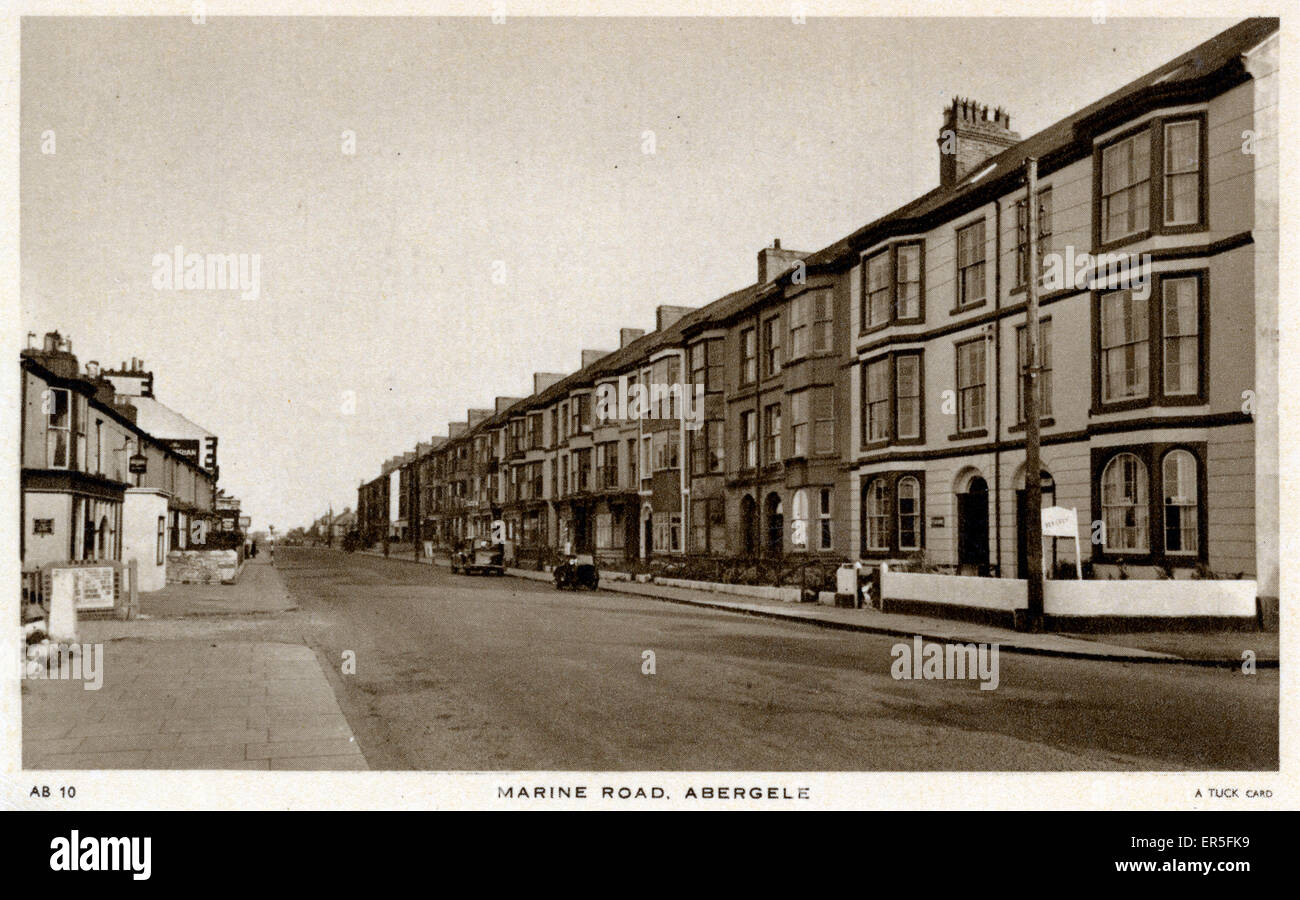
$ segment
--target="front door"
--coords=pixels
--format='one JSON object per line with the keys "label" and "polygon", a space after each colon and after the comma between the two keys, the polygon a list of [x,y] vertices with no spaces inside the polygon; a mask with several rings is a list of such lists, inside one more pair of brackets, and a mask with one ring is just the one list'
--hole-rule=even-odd
{"label": "front door", "polygon": [[958,494],[958,564],[963,567],[974,567],[976,574],[987,574],[989,566],[989,519],[987,482],[979,476],[973,478],[965,493]]}
{"label": "front door", "polygon": [[[1041,515],[1036,519],[1029,514],[1026,489],[1019,489],[1016,493],[1017,555],[1017,577],[1026,578],[1028,573],[1027,552],[1029,536],[1041,529]],[[1053,479],[1047,472],[1043,472],[1041,479],[1042,508],[1046,508],[1055,505],[1055,488]],[[1052,541],[1050,550],[1043,551],[1048,555],[1047,569],[1050,574],[1055,569],[1055,541]]]}

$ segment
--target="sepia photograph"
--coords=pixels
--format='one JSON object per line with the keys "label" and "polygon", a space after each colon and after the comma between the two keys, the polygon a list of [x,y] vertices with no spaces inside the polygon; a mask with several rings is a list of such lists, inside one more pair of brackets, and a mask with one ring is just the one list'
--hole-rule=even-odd
{"label": "sepia photograph", "polygon": [[11,617],[4,682],[14,806],[85,808],[297,807],[664,808],[932,805],[1255,810],[1296,803],[1281,715],[1284,403],[1280,309],[1280,18],[1105,1],[1045,9],[822,10],[809,1],[754,14],[637,10],[540,15],[503,1],[464,10],[256,10],[195,2],[90,15],[64,8],[12,17],[14,127],[9,432],[18,611]]}

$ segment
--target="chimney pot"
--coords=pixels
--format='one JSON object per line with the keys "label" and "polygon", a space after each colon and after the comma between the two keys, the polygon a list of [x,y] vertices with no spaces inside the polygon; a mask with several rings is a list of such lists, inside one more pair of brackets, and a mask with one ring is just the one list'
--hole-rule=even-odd
{"label": "chimney pot", "polygon": [[1008,112],[1000,107],[991,108],[970,98],[954,96],[944,115],[938,142],[940,147],[940,183],[942,188],[951,188],[990,159],[1021,140],[1020,135],[1010,129],[1010,117]]}

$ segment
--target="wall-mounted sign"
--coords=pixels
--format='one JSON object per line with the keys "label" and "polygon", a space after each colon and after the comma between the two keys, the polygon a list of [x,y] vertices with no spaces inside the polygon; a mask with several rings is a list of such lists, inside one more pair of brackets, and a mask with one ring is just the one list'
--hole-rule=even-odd
{"label": "wall-mounted sign", "polygon": [[929,524],[931,528],[941,528],[945,527],[945,518],[942,516],[931,516]]}
{"label": "wall-mounted sign", "polygon": [[132,474],[144,474],[147,470],[147,464],[148,460],[146,455],[139,453],[129,456],[129,472]]}
{"label": "wall-mounted sign", "polygon": [[33,526],[34,534],[54,534],[54,519],[50,518],[38,518],[34,520]]}
{"label": "wall-mounted sign", "polygon": [[197,465],[199,461],[199,441],[195,439],[162,439],[160,442],[176,453]]}

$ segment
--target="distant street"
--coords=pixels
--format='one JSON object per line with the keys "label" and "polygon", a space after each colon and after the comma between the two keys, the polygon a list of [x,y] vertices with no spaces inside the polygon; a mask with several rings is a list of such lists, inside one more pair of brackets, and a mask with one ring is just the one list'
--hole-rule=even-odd
{"label": "distant street", "polygon": [[[1002,653],[999,689],[982,692],[975,681],[896,681],[890,676],[891,648],[899,639],[751,618],[609,592],[559,593],[548,585],[514,578],[450,575],[445,569],[330,550],[280,547],[276,561],[292,598],[312,620],[312,639],[338,672],[345,650],[356,653],[356,675],[341,675],[339,702],[371,769],[512,770],[1265,770],[1277,768],[1278,673],[1267,669],[1252,677],[1226,669],[1068,660]],[[642,653],[655,654],[656,674],[642,675]]]}

